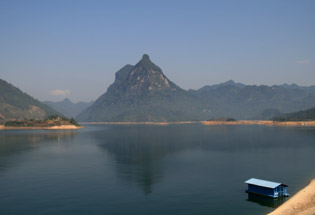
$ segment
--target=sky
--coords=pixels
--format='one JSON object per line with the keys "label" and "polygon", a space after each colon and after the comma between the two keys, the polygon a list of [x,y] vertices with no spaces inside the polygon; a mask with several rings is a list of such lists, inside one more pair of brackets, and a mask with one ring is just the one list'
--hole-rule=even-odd
{"label": "sky", "polygon": [[60,101],[66,97],[74,102],[96,100],[113,83],[116,71],[127,64],[135,65],[141,58],[144,53],[149,54],[152,61],[161,68],[168,78],[184,89],[198,89],[205,85],[217,84],[230,80],[252,85],[273,85],[287,83],[294,83],[305,86],[315,85],[315,1],[311,0],[229,0],[214,1],[210,0],[156,0],[117,0],[113,1],[79,0],[0,0],[0,78],[16,86],[25,92],[40,100]]}

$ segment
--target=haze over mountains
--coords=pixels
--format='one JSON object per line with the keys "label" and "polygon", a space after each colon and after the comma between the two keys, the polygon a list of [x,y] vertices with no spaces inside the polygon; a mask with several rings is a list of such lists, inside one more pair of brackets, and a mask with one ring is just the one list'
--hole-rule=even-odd
{"label": "haze over mountains", "polygon": [[55,110],[61,113],[65,116],[69,118],[73,117],[73,118],[75,117],[85,109],[94,103],[92,102],[94,101],[88,102],[80,102],[74,103],[67,98],[65,98],[65,99],[59,102],[45,101],[43,102]]}

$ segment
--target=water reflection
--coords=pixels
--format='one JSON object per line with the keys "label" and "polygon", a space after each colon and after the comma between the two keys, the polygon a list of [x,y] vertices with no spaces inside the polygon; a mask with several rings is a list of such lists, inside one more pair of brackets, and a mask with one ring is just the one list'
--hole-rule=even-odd
{"label": "water reflection", "polygon": [[[162,160],[169,156],[173,156],[184,151],[191,151],[196,150],[207,151],[222,152],[232,155],[236,152],[248,153],[248,156],[262,149],[267,150],[272,149],[268,155],[272,157],[279,156],[277,149],[295,147],[297,142],[299,142],[299,147],[310,144],[309,138],[305,136],[306,141],[303,141],[299,135],[295,135],[294,132],[304,132],[312,136],[314,135],[314,129],[298,130],[282,128],[267,127],[247,126],[214,126],[192,125],[146,126],[135,125],[131,126],[110,126],[103,130],[98,130],[89,134],[94,138],[101,148],[107,151],[113,156],[116,163],[115,167],[117,176],[126,183],[135,183],[147,194],[151,193],[153,189],[153,185],[161,181],[164,176],[165,162]],[[293,136],[289,139],[288,135]]]}
{"label": "water reflection", "polygon": [[0,136],[0,171],[4,171],[9,167],[8,162],[12,163],[16,163],[16,160],[10,158],[19,154],[28,152],[32,150],[35,150],[47,143],[51,142],[57,144],[65,141],[66,145],[70,143],[69,139],[73,139],[77,133],[73,131],[45,131],[35,130],[37,131],[21,130],[16,131],[14,130],[8,131],[1,131]]}
{"label": "water reflection", "polygon": [[0,134],[0,156],[8,155],[12,154],[29,149],[38,147],[40,142],[47,142],[52,141],[56,143],[60,143],[61,140],[66,139],[73,139],[76,134],[76,132],[71,132],[60,131],[60,132],[38,133],[29,133],[25,132],[15,133],[16,132],[3,135]]}
{"label": "water reflection", "polygon": [[116,165],[118,177],[127,182],[134,182],[147,194],[151,193],[153,185],[155,184],[163,178],[163,163],[157,162],[169,154],[183,149],[187,147],[184,140],[179,142],[177,134],[169,133],[167,127],[156,129],[155,126],[135,126],[131,127],[117,127],[101,132],[94,133],[93,136],[98,142],[100,147],[113,155],[116,161],[117,165]]}
{"label": "water reflection", "polygon": [[250,193],[248,193],[248,197],[247,201],[249,201],[254,203],[258,203],[259,205],[274,208],[276,208],[282,204],[288,199],[284,197],[279,198],[275,198],[265,197],[263,196]]}

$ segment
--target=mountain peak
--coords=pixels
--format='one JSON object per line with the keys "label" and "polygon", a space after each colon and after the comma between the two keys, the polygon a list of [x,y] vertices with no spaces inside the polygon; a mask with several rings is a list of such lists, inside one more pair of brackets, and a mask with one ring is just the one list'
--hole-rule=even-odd
{"label": "mountain peak", "polygon": [[168,79],[163,73],[161,69],[150,60],[149,55],[144,54],[142,58],[135,66],[127,65],[118,71],[116,74],[115,82],[108,88],[108,93],[117,96],[122,96],[126,97],[131,96],[138,96],[151,95],[157,92],[164,91],[175,91],[181,89]]}
{"label": "mountain peak", "polygon": [[149,55],[148,54],[144,54],[142,57],[142,58],[136,65],[136,67],[139,66],[143,67],[146,71],[155,70],[161,72],[162,72],[160,68],[153,63],[150,59]]}
{"label": "mountain peak", "polygon": [[150,58],[148,54],[144,54],[142,57],[142,61],[150,61],[151,62]]}
{"label": "mountain peak", "polygon": [[72,104],[71,100],[70,100],[67,98],[66,98],[60,102],[64,103],[68,103]]}
{"label": "mountain peak", "polygon": [[227,84],[232,85],[236,83],[232,80],[230,80],[225,82],[222,84]]}

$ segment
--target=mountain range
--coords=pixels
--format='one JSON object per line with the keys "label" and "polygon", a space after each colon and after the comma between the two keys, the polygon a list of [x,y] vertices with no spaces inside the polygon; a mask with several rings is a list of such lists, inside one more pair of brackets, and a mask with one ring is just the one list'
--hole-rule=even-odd
{"label": "mountain range", "polygon": [[315,92],[313,87],[289,87],[281,85],[269,86],[262,85],[258,86],[254,85],[245,85],[237,84],[232,81],[214,87],[210,86],[203,87],[198,90],[189,90],[190,93],[196,96],[206,104],[205,109],[209,110],[211,114],[211,117],[231,117],[237,119],[268,119],[282,114],[306,109],[315,107]]}
{"label": "mountain range", "polygon": [[302,110],[315,107],[315,86],[305,87],[301,87],[295,84],[291,85],[286,84],[282,85],[269,86],[261,85],[260,86],[237,83],[231,80],[227,82],[210,86],[205,86],[197,90],[185,90],[181,88],[167,78],[159,67],[152,63],[148,55],[145,54],[139,62],[134,66],[128,64],[121,69],[116,73],[114,82],[103,95],[98,98],[96,102],[77,116],[77,120],[82,122],[97,121],[113,122],[118,121],[175,121],[204,120],[221,117],[229,117],[237,119],[268,119],[285,113]]}
{"label": "mountain range", "polygon": [[315,107],[315,87],[301,87],[297,85],[285,85],[265,86],[247,85],[240,83],[236,83],[232,80],[224,83],[210,86],[205,86],[197,90],[185,90],[181,88],[167,78],[159,67],[152,63],[148,55],[143,55],[142,59],[134,66],[128,64],[121,69],[116,73],[114,83],[108,88],[107,92],[100,96],[93,105],[88,108],[78,115],[77,120],[82,121],[156,121],[172,121],[205,120],[220,117],[231,117],[237,119],[268,119],[286,113],[305,109]]}
{"label": "mountain range", "polygon": [[62,115],[48,106],[30,96],[11,84],[8,83],[0,78],[0,121],[4,121],[13,119],[17,119],[21,118],[26,119],[43,119],[48,116],[53,115]]}
{"label": "mountain range", "polygon": [[[184,90],[167,78],[160,68],[151,61],[146,53],[136,65],[127,65],[116,72],[114,84],[110,85],[106,92],[97,99],[93,104],[81,102],[74,104],[68,99],[58,102],[52,102],[46,101],[45,104],[37,100],[0,78],[0,121],[23,118],[26,119],[42,119],[51,115],[64,115],[70,117],[76,116],[76,119],[81,122],[129,122],[150,121],[154,122],[177,121],[197,121],[218,118],[251,119],[268,119],[288,113],[315,108],[315,86],[304,87],[293,84],[289,85],[287,84],[270,86],[260,85],[247,85],[240,83],[236,83],[232,80],[219,84],[205,86],[197,90]],[[303,117],[310,115],[302,113]]]}
{"label": "mountain range", "polygon": [[44,101],[45,105],[46,104],[55,110],[59,112],[65,116],[69,118],[73,117],[74,118],[85,109],[94,103],[92,102],[94,101],[88,102],[80,102],[74,103],[70,100],[67,98],[64,99],[64,100],[57,102],[48,101]]}

